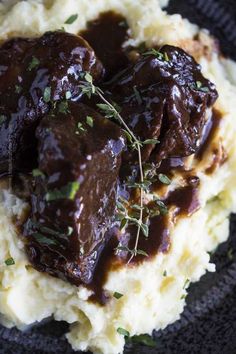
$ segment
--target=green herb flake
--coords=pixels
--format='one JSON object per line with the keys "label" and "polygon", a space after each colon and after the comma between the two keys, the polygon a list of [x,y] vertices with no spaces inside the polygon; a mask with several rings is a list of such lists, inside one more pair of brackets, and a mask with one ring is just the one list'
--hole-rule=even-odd
{"label": "green herb flake", "polygon": [[165,61],[169,62],[170,60],[168,55],[167,52],[164,52],[164,57]]}
{"label": "green herb flake", "polygon": [[124,295],[118,292],[114,292],[113,297],[117,299],[119,299],[124,296]]}
{"label": "green herb flake", "polygon": [[187,295],[185,294],[183,294],[180,298],[181,300],[185,299]]}
{"label": "green herb flake", "polygon": [[18,85],[15,85],[15,92],[18,94],[20,94],[22,90],[22,87]]}
{"label": "green herb flake", "polygon": [[132,337],[131,338],[131,339],[133,343],[137,343],[145,345],[149,347],[156,347],[156,343],[152,338],[150,335],[146,334],[142,334],[140,335],[136,335]]}
{"label": "green herb flake", "polygon": [[8,266],[14,265],[15,263],[14,259],[11,257],[5,260],[5,264]]}
{"label": "green herb flake", "polygon": [[91,116],[87,116],[86,119],[87,126],[88,125],[91,127],[93,127],[94,121],[92,117]]}
{"label": "green herb flake", "polygon": [[81,122],[78,122],[77,127],[78,131],[77,129],[76,134],[80,134],[82,131],[82,133],[88,131],[86,129]]}
{"label": "green herb flake", "polygon": [[121,335],[125,336],[126,337],[130,337],[130,334],[128,330],[127,332],[127,330],[120,327],[118,329],[117,327],[117,332]]}
{"label": "green herb flake", "polygon": [[71,91],[66,91],[66,92],[65,96],[68,101],[72,96],[72,95]]}
{"label": "green herb flake", "polygon": [[68,236],[70,236],[73,232],[73,228],[70,226],[68,226],[67,235]]}
{"label": "green herb flake", "polygon": [[139,255],[146,256],[144,257],[149,257],[149,255],[144,251],[145,250],[137,249],[136,253]]}
{"label": "green herb flake", "polygon": [[33,177],[44,177],[45,176],[43,172],[39,169],[36,169],[32,170],[32,173]]}
{"label": "green herb flake", "polygon": [[74,23],[77,19],[78,18],[78,14],[74,14],[70,16],[64,23],[70,25]]}
{"label": "green herb flake", "polygon": [[87,72],[86,72],[84,77],[87,82],[91,84],[93,83],[93,79],[92,75]]}
{"label": "green herb flake", "polygon": [[163,277],[167,277],[167,272],[168,271],[164,270],[163,275]]}
{"label": "green herb flake", "polygon": [[147,224],[141,223],[141,225],[140,226],[143,233],[145,237],[148,237],[149,233],[149,228]]}
{"label": "green herb flake", "polygon": [[164,57],[163,53],[162,53],[157,50],[153,48],[142,54],[142,55],[146,56],[151,55],[152,55],[156,57],[160,60],[163,60],[164,58]]}
{"label": "green herb flake", "polygon": [[0,115],[0,124],[1,124],[6,121],[7,117],[4,115]]}
{"label": "green herb flake", "polygon": [[161,183],[168,185],[171,184],[171,180],[165,175],[163,174],[159,174],[158,177]]}
{"label": "green herb flake", "polygon": [[51,89],[50,87],[46,87],[43,94],[43,98],[45,103],[49,103],[51,99]]}
{"label": "green herb flake", "polygon": [[33,56],[31,61],[28,67],[28,71],[33,71],[31,70],[39,66],[40,62],[39,59],[34,56]]}
{"label": "green herb flake", "polygon": [[199,89],[202,87],[202,83],[200,81],[196,81],[196,88]]}
{"label": "green herb flake", "polygon": [[186,289],[190,282],[190,280],[188,279],[186,279],[184,285],[183,284],[183,289]]}
{"label": "green herb flake", "polygon": [[168,213],[168,209],[166,205],[165,205],[163,201],[159,200],[158,198],[154,198],[154,201],[155,203],[158,207],[161,214],[162,215],[166,215]]}
{"label": "green herb flake", "polygon": [[78,192],[80,186],[79,182],[75,181],[74,182],[70,182],[66,185],[60,189],[56,189],[48,191],[45,198],[49,202],[57,200],[64,199],[74,200],[75,197],[77,192]]}
{"label": "green herb flake", "polygon": [[69,112],[68,103],[67,101],[61,101],[58,106],[58,112],[63,114],[67,114]]}
{"label": "green herb flake", "polygon": [[209,88],[205,86],[204,87],[201,81],[196,81],[195,86],[194,88],[199,91],[206,93],[209,92]]}
{"label": "green herb flake", "polygon": [[38,232],[35,232],[33,235],[33,236],[36,240],[38,243],[46,245],[57,245],[57,241],[53,239],[49,238],[42,234]]}
{"label": "green herb flake", "polygon": [[120,229],[122,232],[126,227],[128,223],[128,219],[127,218],[124,218],[121,220]]}
{"label": "green herb flake", "polygon": [[160,141],[156,139],[148,139],[144,141],[143,142],[144,145],[153,144],[154,145],[160,143]]}

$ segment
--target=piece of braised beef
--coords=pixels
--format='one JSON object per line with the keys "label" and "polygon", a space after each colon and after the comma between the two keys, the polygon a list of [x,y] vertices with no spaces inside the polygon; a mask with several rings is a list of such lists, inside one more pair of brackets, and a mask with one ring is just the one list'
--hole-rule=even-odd
{"label": "piece of braised beef", "polygon": [[21,171],[28,170],[37,159],[34,132],[40,118],[47,113],[49,109],[55,102],[66,98],[76,100],[82,94],[78,84],[81,72],[84,71],[90,72],[96,82],[103,76],[103,68],[99,60],[97,60],[93,50],[83,38],[71,34],[60,31],[57,32],[49,32],[39,38],[31,39],[16,38],[4,43],[0,48],[0,139],[1,143],[0,148],[0,174],[10,173],[16,169]]}
{"label": "piece of braised beef", "polygon": [[121,107],[121,115],[128,125],[141,140],[152,139],[159,139],[160,144],[156,145],[152,144],[145,145],[142,152],[143,156],[143,161],[150,159],[155,162],[159,163],[160,161],[169,157],[181,157],[193,154],[197,149],[203,128],[207,118],[206,114],[207,108],[212,106],[217,99],[218,95],[214,85],[208,80],[204,78],[201,72],[201,67],[197,64],[193,58],[181,49],[173,46],[165,45],[159,51],[153,50],[143,54],[136,64],[131,66],[116,77],[112,84],[108,86],[107,91],[111,99]]}
{"label": "piece of braised beef", "polygon": [[118,178],[121,160],[121,152],[124,146],[124,139],[120,128],[85,105],[71,102],[68,107],[68,113],[57,113],[44,117],[35,132],[38,140],[39,169],[34,171],[35,178],[34,189],[31,199],[31,214],[24,227],[24,236],[26,244],[26,250],[30,260],[36,269],[52,274],[76,284],[82,283],[89,283],[93,277],[94,269],[99,258],[99,254],[104,246],[106,232],[112,225],[114,221]]}

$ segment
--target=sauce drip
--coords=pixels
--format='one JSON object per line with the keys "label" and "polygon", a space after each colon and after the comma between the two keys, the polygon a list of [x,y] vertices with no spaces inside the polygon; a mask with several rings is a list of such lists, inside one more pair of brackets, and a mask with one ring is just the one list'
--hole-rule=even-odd
{"label": "sauce drip", "polygon": [[222,116],[221,112],[215,109],[213,109],[212,114],[205,127],[204,128],[202,138],[200,144],[200,146],[195,156],[196,156],[197,159],[201,160],[211,144],[218,132]]}
{"label": "sauce drip", "polygon": [[117,73],[128,66],[129,60],[127,56],[123,47],[124,43],[129,39],[129,33],[130,31],[127,23],[124,17],[111,11],[101,14],[97,20],[88,22],[86,30],[79,33],[90,45],[94,49],[95,53],[102,63],[105,69],[106,79]]}

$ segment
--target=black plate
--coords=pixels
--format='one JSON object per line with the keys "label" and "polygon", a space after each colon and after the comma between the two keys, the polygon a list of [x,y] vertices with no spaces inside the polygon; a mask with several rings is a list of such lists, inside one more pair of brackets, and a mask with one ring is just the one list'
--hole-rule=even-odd
{"label": "black plate", "polygon": [[[231,235],[228,242],[220,246],[217,252],[213,255],[212,260],[217,264],[217,273],[206,274],[198,283],[191,286],[186,308],[179,321],[167,327],[164,331],[160,331],[154,334],[157,344],[156,348],[148,348],[140,345],[126,347],[125,354],[212,354],[236,354],[236,216],[231,217]],[[169,13],[179,13],[201,26],[209,29],[219,40],[223,52],[236,60],[236,0],[172,0],[167,9]],[[30,331],[22,333],[15,329],[9,330],[0,326],[0,354],[70,354],[74,353],[65,339],[64,334],[68,328],[67,323],[53,321],[34,328]]]}

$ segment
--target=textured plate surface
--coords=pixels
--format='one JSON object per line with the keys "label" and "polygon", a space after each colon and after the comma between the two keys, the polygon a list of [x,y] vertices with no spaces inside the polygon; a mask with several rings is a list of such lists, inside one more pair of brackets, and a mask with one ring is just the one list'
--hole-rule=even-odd
{"label": "textured plate surface", "polygon": [[[236,354],[236,216],[231,217],[231,235],[228,242],[220,246],[211,259],[217,264],[217,272],[205,275],[200,282],[190,286],[190,293],[187,298],[187,306],[179,321],[167,327],[164,331],[160,331],[154,334],[157,344],[156,348],[149,348],[139,345],[127,347],[124,354],[212,354]],[[236,0],[172,0],[167,10],[171,13],[179,13],[201,26],[209,29],[219,40],[223,52],[236,60]],[[0,354],[70,354],[74,353],[65,339],[64,334],[68,327],[66,323],[52,321],[38,326],[26,332],[22,333],[15,329],[8,330],[0,326]]]}

